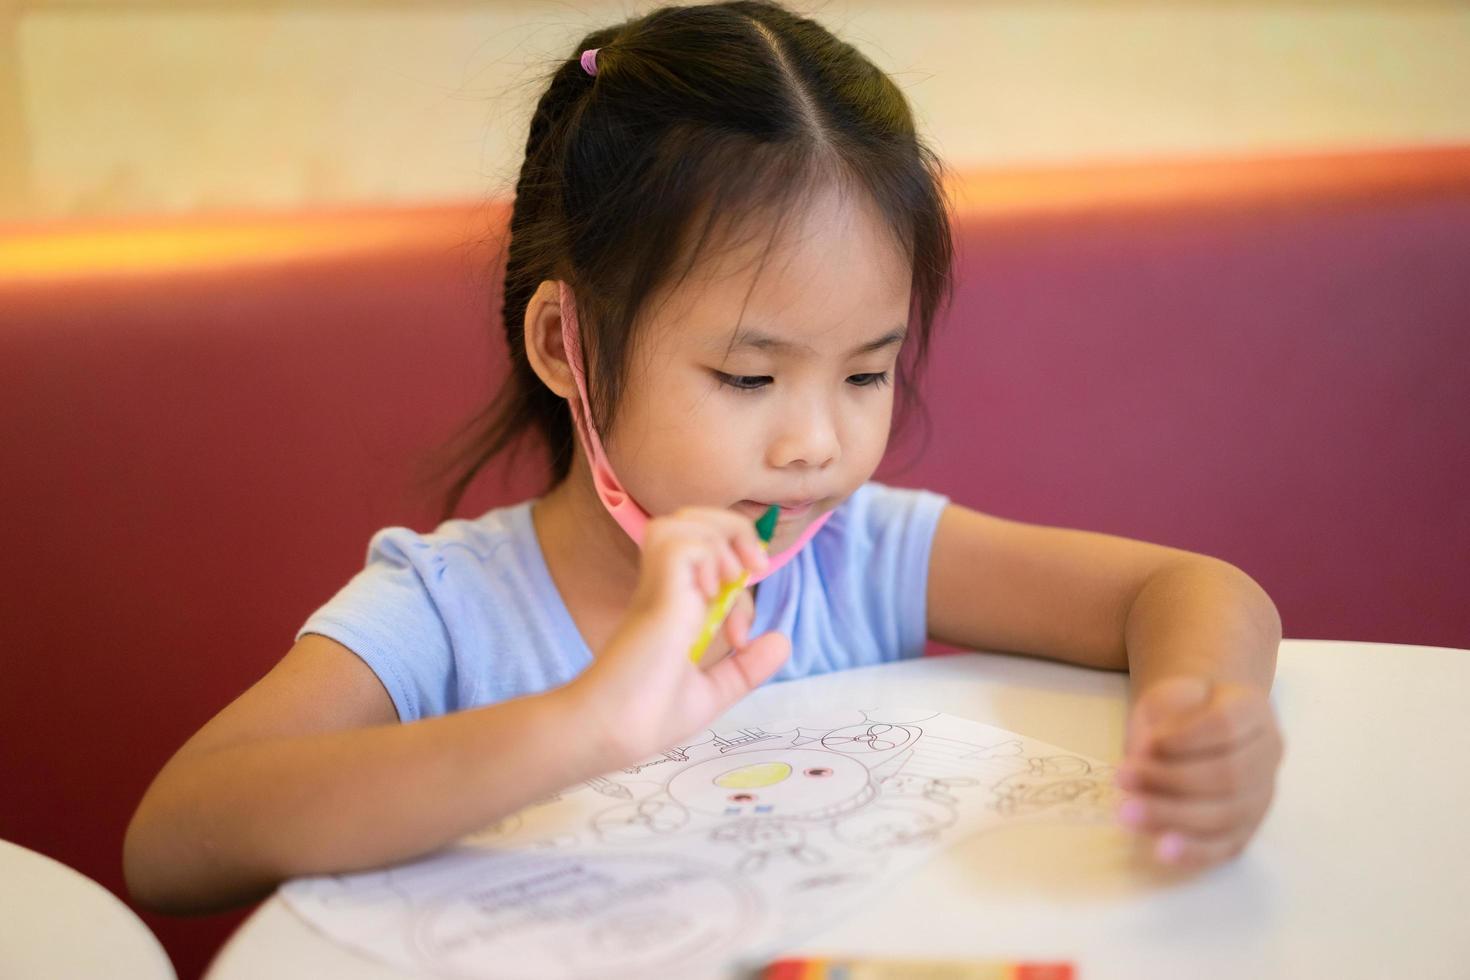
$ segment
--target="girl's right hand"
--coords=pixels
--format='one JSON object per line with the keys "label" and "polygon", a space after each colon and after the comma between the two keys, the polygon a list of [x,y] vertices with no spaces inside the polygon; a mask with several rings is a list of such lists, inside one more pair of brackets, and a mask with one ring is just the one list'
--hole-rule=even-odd
{"label": "girl's right hand", "polygon": [[786,636],[773,631],[751,640],[746,636],[754,613],[749,593],[743,590],[722,629],[733,651],[715,663],[710,651],[697,666],[688,656],[722,584],[736,580],[742,571],[760,572],[768,562],[751,520],[731,511],[706,507],[689,507],[650,521],[644,535],[639,582],[625,618],[588,668],[574,683],[609,747],[628,764],[668,748],[714,720],[748,692],[768,679],[788,658],[791,646]]}

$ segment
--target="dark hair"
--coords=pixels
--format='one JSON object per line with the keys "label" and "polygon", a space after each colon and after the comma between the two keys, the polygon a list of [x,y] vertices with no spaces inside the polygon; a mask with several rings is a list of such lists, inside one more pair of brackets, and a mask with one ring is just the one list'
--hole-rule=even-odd
{"label": "dark hair", "polygon": [[[834,180],[847,181],[869,196],[912,265],[911,328],[897,387],[900,425],[915,401],[913,381],[924,360],[935,315],[950,294],[952,243],[940,161],[917,136],[908,104],[894,82],[856,50],[814,22],[764,0],[667,7],[589,34],[553,73],[533,115],[510,220],[501,314],[509,353],[510,374],[489,404],[465,425],[447,450],[440,477],[451,477],[441,519],[450,519],[475,476],[492,459],[534,431],[549,452],[550,488],[566,477],[575,447],[568,404],[539,381],[525,354],[524,321],[529,300],[542,280],[565,280],[576,295],[592,418],[598,432],[608,432],[614,418],[637,317],[656,288],[683,280],[714,233],[756,215],[776,218],[793,212],[804,197]],[[598,48],[595,77],[583,70],[578,57],[588,48]],[[681,256],[684,270],[671,281]]]}

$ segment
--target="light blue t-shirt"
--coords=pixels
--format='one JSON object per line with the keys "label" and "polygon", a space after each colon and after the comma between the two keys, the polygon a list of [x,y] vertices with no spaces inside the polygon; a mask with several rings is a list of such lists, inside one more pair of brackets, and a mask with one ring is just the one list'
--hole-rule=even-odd
{"label": "light blue t-shirt", "polygon": [[[424,536],[404,527],[383,528],[370,541],[366,567],[310,616],[297,635],[322,634],[353,650],[380,677],[404,723],[539,692],[568,683],[590,663],[592,656],[551,579],[526,502],[489,511],[476,520],[450,520]],[[894,488],[871,482],[862,486],[837,508],[827,523],[790,562],[761,582],[756,592],[752,637],[775,628],[791,638],[792,656],[774,677],[775,681],[921,655],[927,639],[926,604],[928,561],[937,521],[949,498],[929,491]]]}

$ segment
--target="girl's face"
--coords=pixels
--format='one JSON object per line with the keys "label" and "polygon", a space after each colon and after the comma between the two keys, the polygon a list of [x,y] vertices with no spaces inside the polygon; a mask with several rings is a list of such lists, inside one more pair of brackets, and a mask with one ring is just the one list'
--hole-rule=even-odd
{"label": "girl's face", "polygon": [[911,283],[910,266],[866,198],[832,190],[816,196],[803,216],[792,215],[759,269],[768,234],[706,256],[683,282],[650,299],[614,424],[603,444],[623,487],[653,516],[687,505],[719,506],[758,518],[771,503],[783,507],[771,550],[787,546],[817,517],[837,506],[874,473],[886,446],[892,416],[894,371],[908,318]]}

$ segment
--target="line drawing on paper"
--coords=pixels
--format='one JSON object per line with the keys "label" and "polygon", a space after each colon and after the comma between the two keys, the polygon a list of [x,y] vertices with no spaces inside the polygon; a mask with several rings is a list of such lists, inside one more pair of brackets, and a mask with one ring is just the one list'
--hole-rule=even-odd
{"label": "line drawing on paper", "polygon": [[999,728],[931,712],[899,717],[873,708],[822,724],[809,719],[705,732],[687,744],[568,788],[465,838],[450,851],[385,871],[302,879],[283,888],[283,898],[315,927],[356,949],[411,969],[452,977],[603,977],[697,973],[701,967],[777,949],[870,899],[896,876],[964,837],[1012,822],[1093,823],[1110,819],[1116,795],[1111,766]]}

